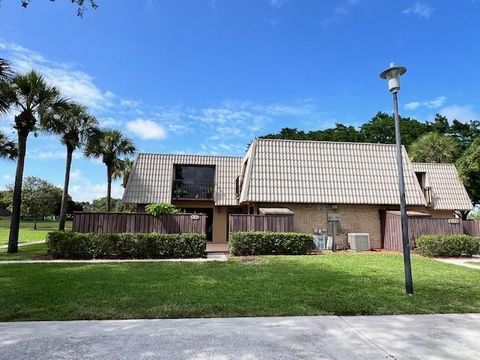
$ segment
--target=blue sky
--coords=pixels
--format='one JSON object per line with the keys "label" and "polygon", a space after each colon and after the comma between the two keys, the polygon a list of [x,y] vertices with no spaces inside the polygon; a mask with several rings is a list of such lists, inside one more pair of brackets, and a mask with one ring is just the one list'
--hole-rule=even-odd
{"label": "blue sky", "polygon": [[[34,1],[27,10],[19,6],[20,1],[3,0],[0,9],[0,55],[11,60],[20,72],[35,68],[69,97],[86,105],[105,127],[118,128],[135,141],[139,151],[241,155],[252,138],[288,126],[306,130],[327,128],[338,122],[355,125],[368,121],[378,110],[391,112],[391,100],[385,84],[377,75],[392,62],[408,67],[400,95],[402,114],[427,122],[438,112],[462,120],[479,119],[478,95],[480,52],[480,2],[471,0],[447,1],[317,0],[232,0],[126,1],[98,0],[99,10],[87,10],[83,18],[75,17],[75,8],[66,1]],[[63,183],[64,149],[56,138],[41,133],[29,140],[25,174],[45,178],[58,185]],[[71,193],[75,200],[90,200],[105,193],[105,169],[101,162],[83,159],[79,151],[73,165]],[[0,188],[13,181],[14,164],[0,159]],[[11,115],[0,120],[0,129],[12,135]],[[114,187],[114,196],[121,196],[122,190],[118,182]]]}

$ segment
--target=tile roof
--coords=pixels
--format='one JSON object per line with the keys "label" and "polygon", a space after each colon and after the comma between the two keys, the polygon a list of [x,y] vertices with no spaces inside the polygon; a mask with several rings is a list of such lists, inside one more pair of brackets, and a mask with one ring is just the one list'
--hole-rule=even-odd
{"label": "tile roof", "polygon": [[425,172],[427,176],[427,185],[431,186],[432,191],[433,207],[436,210],[449,210],[453,209],[458,210],[471,210],[472,206],[472,203],[458,174],[454,164],[420,163],[412,163],[413,170],[417,172]]}
{"label": "tile roof", "polygon": [[191,155],[157,154],[139,153],[136,159],[122,200],[127,203],[141,204],[158,203],[163,202],[170,203],[172,196],[172,184],[174,177],[174,165],[215,165],[215,190],[214,197],[215,205],[220,206],[235,205],[238,203],[235,196],[235,182],[236,178],[241,172],[243,157]]}
{"label": "tile roof", "polygon": [[[240,202],[307,203],[375,204],[389,205],[399,204],[398,182],[395,145],[362,143],[354,143],[258,139],[252,144],[254,148],[249,157]],[[426,205],[426,201],[406,153],[403,148],[407,205]]]}

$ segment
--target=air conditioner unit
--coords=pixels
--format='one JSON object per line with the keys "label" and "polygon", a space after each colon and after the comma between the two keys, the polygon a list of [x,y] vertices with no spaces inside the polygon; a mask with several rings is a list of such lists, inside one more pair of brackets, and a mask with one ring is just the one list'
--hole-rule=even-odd
{"label": "air conditioner unit", "polygon": [[327,237],[323,234],[316,234],[313,236],[314,240],[314,250],[325,250],[327,247]]}
{"label": "air conditioner unit", "polygon": [[348,243],[350,247],[351,250],[356,251],[368,251],[371,249],[370,242],[369,233],[348,233]]}

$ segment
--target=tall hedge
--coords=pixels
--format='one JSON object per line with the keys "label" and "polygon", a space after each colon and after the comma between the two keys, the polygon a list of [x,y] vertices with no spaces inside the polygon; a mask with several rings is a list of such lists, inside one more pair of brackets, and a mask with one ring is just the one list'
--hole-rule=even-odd
{"label": "tall hedge", "polygon": [[309,234],[295,233],[256,232],[237,232],[231,234],[229,242],[230,253],[237,256],[260,255],[278,255],[282,254],[287,255],[299,255],[306,254],[313,248],[313,236]]}
{"label": "tall hedge", "polygon": [[185,258],[200,257],[204,255],[206,248],[206,236],[201,234],[189,233],[182,234],[138,233],[100,234],[65,232],[52,232],[47,235],[47,246],[48,252],[53,258],[62,259],[90,259],[94,258],[103,259],[166,258]]}
{"label": "tall hedge", "polygon": [[480,238],[467,235],[422,235],[416,239],[416,251],[424,256],[431,257],[448,257],[471,256],[480,253]]}

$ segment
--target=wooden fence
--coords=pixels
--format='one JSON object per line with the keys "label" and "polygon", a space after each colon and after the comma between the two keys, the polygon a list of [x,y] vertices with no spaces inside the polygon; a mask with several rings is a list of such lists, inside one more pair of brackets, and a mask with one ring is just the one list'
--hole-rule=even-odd
{"label": "wooden fence", "polygon": [[142,213],[105,213],[79,212],[74,214],[73,219],[73,232],[90,233],[149,233],[153,232],[164,233],[198,233],[205,234],[206,226],[206,214],[175,214],[155,216]]}
{"label": "wooden fence", "polygon": [[293,232],[293,215],[269,215],[233,214],[229,216],[229,232],[252,231],[261,231],[284,232]]}
{"label": "wooden fence", "polygon": [[[409,236],[410,248],[413,249],[417,238],[422,235],[434,235],[441,234],[446,235],[467,234],[476,236],[480,236],[480,221],[465,221],[460,219],[413,217],[408,217]],[[387,213],[386,215],[384,235],[384,248],[388,250],[402,251],[401,218],[399,215]]]}
{"label": "wooden fence", "polygon": [[463,221],[463,223],[464,233],[467,234],[475,236],[480,236],[480,220],[476,220],[467,220]]}

